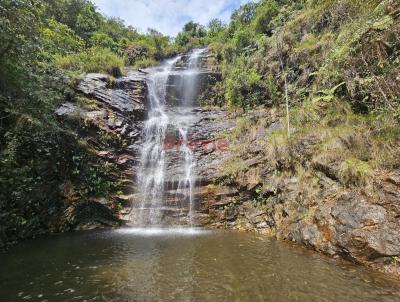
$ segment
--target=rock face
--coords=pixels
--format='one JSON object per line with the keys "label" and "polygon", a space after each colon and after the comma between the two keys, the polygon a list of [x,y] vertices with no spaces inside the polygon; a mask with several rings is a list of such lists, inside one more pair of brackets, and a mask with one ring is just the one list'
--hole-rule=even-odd
{"label": "rock face", "polygon": [[[400,186],[389,181],[391,177],[399,177],[400,171],[389,177],[381,175],[376,177],[373,185],[365,190],[357,191],[347,190],[334,192],[330,187],[330,182],[322,183],[321,197],[323,201],[318,202],[315,206],[311,207],[302,204],[296,205],[289,201],[277,206],[274,215],[276,237],[297,242],[333,256],[337,255],[358,263],[362,263],[389,272],[400,274],[396,264],[396,258],[400,253],[400,224],[398,218],[400,213],[399,202]],[[301,195],[301,190],[293,188],[291,194]],[[310,211],[315,212],[310,215]]]}
{"label": "rock face", "polygon": [[131,72],[127,77],[123,77],[112,81],[109,76],[102,74],[88,74],[82,82],[78,85],[77,90],[83,93],[84,95],[92,97],[101,101],[105,105],[117,112],[121,114],[126,115],[134,112],[136,116],[140,113],[143,115],[145,111],[145,100],[146,96],[144,83],[145,79],[144,75],[138,72],[137,73]]}
{"label": "rock face", "polygon": [[[198,191],[207,177],[204,173],[206,163],[202,163],[202,155],[224,147],[215,134],[228,130],[223,119],[229,114],[222,110],[204,110],[199,106],[198,97],[202,91],[212,84],[209,80],[209,75],[217,75],[208,69],[206,63],[207,57],[202,50],[198,50],[185,57],[185,55],[177,57],[174,64],[166,69],[162,65],[145,71],[149,73],[148,82],[149,88],[152,93],[165,90],[166,93],[158,96],[164,104],[162,111],[168,118],[168,123],[157,125],[167,135],[160,138],[162,142],[157,141],[157,150],[163,150],[162,163],[157,162],[157,156],[153,156],[150,160],[157,164],[156,167],[165,167],[164,171],[156,171],[146,172],[144,181],[152,184],[151,175],[162,173],[163,186],[156,199],[150,201],[148,197],[157,189],[152,188],[147,194],[139,191],[127,197],[132,201],[132,209],[130,217],[132,225],[153,224],[156,219],[158,223],[168,225],[185,225],[194,223],[189,214],[191,209],[199,209],[200,197]],[[215,162],[215,169],[219,162]],[[188,151],[188,146],[193,151]]]}
{"label": "rock face", "polygon": [[[68,125],[77,130],[79,138],[85,141],[96,157],[114,164],[117,168],[113,180],[122,185],[122,192],[109,197],[92,198],[89,203],[77,201],[69,204],[65,210],[65,216],[60,223],[54,221],[54,230],[81,229],[89,229],[105,226],[114,226],[120,223],[127,223],[132,219],[133,211],[142,201],[143,197],[137,186],[137,174],[140,167],[140,152],[142,144],[142,133],[148,109],[147,98],[148,82],[147,71],[129,71],[127,76],[116,79],[104,74],[87,74],[83,80],[77,85],[76,89],[78,96],[75,101],[69,101],[59,106],[55,113],[63,123]],[[213,168],[209,167],[203,156],[217,149],[221,151],[224,147],[220,140],[215,137],[217,133],[229,130],[223,121],[228,112],[221,110],[203,110],[199,107],[194,107],[192,114],[197,117],[193,120],[194,136],[190,138],[192,143],[197,144],[195,151],[201,168],[197,177],[197,184],[208,184],[209,173],[222,161],[217,155],[213,160]],[[186,222],[188,205],[181,205],[177,208],[177,197],[180,193],[176,191],[176,177],[178,166],[178,150],[171,150],[167,151],[168,163],[168,174],[165,211],[166,220]],[[180,84],[184,85],[185,80],[179,70],[185,70],[188,66],[188,56],[182,56],[176,67],[176,72],[171,74],[168,81],[168,110],[176,111],[174,101],[185,96],[178,94],[181,90]],[[212,83],[208,81],[209,76],[218,77],[217,73],[207,69],[205,58],[200,67],[200,75],[196,74],[196,85],[194,95],[198,94]],[[66,200],[73,194],[70,184],[66,183],[61,189]],[[202,189],[195,194],[199,202]]]}
{"label": "rock face", "polygon": [[[191,112],[197,117],[193,120],[191,140],[197,164],[195,197],[197,213],[195,219],[196,224],[216,228],[227,228],[256,231],[283,240],[295,242],[335,257],[340,257],[400,276],[400,171],[381,172],[374,175],[373,181],[367,184],[364,188],[346,187],[340,183],[339,166],[336,156],[323,156],[318,152],[319,138],[313,135],[304,136],[287,150],[268,138],[284,128],[273,109],[259,109],[250,114],[248,122],[263,120],[264,122],[244,132],[235,114],[219,108],[205,109],[196,106]],[[123,193],[109,198],[92,199],[88,204],[73,204],[67,207],[65,225],[74,229],[89,229],[104,226],[114,226],[124,221],[131,210],[131,205],[143,200],[134,180],[139,166],[139,155],[142,139],[141,135],[147,108],[146,100],[147,88],[144,73],[133,72],[115,81],[103,74],[89,74],[77,87],[78,92],[95,103],[88,106],[67,102],[58,107],[56,114],[67,123],[76,123],[76,117],[87,125],[80,130],[98,157],[116,163],[119,172],[115,177],[123,185]],[[172,148],[167,154],[169,179],[166,183],[168,202],[174,206],[177,191],[173,176],[177,167],[175,159],[177,151]],[[283,173],[279,171],[290,171],[292,163],[287,152],[307,169],[303,174]],[[166,215],[174,219],[181,219],[185,212],[175,210],[166,207]],[[203,90],[213,84],[207,80],[206,74],[219,75],[204,66]],[[173,86],[168,93],[180,98]],[[115,200],[123,207],[115,209]],[[104,144],[104,137],[108,137],[110,143]],[[63,190],[68,196],[68,183]],[[179,79],[171,79],[171,83],[179,83]],[[343,137],[342,144],[350,139]]]}
{"label": "rock face", "polygon": [[[191,131],[189,144],[193,151],[196,165],[194,169],[195,187],[194,192],[195,208],[198,212],[197,216],[193,221],[195,224],[202,225],[207,221],[208,213],[204,211],[204,203],[207,203],[206,196],[208,196],[208,191],[207,187],[213,182],[214,177],[218,172],[219,168],[227,158],[229,151],[229,141],[222,137],[217,136],[223,132],[229,131],[233,126],[232,120],[229,119],[230,113],[225,110],[217,108],[209,109],[202,109],[198,107],[193,109],[196,118],[190,128]],[[179,146],[173,146],[167,150],[167,175],[166,192],[169,203],[174,204],[176,203],[177,185],[179,169],[182,168],[178,161],[180,156]],[[189,205],[180,205],[187,209]],[[184,212],[185,216],[188,213]]]}
{"label": "rock face", "polygon": [[400,249],[400,170],[375,174],[371,183],[366,184],[364,188],[343,186],[339,181],[337,162],[332,158],[322,158],[318,151],[319,139],[315,136],[304,137],[291,146],[293,155],[304,160],[304,166],[309,167],[301,173],[281,172],[291,165],[287,161],[289,157],[284,150],[277,151],[280,145],[272,144],[271,140],[266,139],[273,131],[282,127],[274,117],[270,110],[261,109],[251,114],[250,121],[262,119],[267,121],[249,129],[247,133],[240,133],[240,129],[235,129],[230,136],[231,142],[229,151],[224,157],[229,159],[218,163],[219,169],[215,170],[212,163],[215,153],[203,154],[201,160],[204,164],[205,171],[213,171],[205,176],[209,185],[202,188],[202,211],[210,216],[203,219],[203,223],[212,227],[252,230],[283,240],[295,242],[335,257],[340,257],[389,273],[400,275],[399,259]]}
{"label": "rock face", "polygon": [[[139,160],[139,153],[141,142],[142,130],[147,108],[147,87],[144,73],[130,72],[126,77],[115,79],[103,74],[89,74],[77,85],[78,101],[64,103],[57,109],[55,113],[63,123],[77,129],[79,138],[85,141],[89,150],[96,157],[115,166],[116,170],[111,177],[115,183],[118,183],[122,191],[116,196],[93,198],[87,202],[76,201],[68,203],[63,220],[53,222],[55,230],[78,229],[76,230],[104,227],[117,226],[122,222],[124,210],[128,211],[130,207],[130,200],[125,198],[137,190],[136,185],[134,181]],[[60,189],[66,200],[72,195],[71,184],[66,183]]]}

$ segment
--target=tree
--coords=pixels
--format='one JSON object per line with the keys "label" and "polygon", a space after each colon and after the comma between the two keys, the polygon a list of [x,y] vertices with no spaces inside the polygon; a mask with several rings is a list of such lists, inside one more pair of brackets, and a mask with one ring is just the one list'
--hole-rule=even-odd
{"label": "tree", "polygon": [[178,46],[183,47],[184,47],[189,44],[190,39],[188,34],[185,32],[179,32],[175,40],[175,42]]}
{"label": "tree", "polygon": [[225,26],[221,20],[216,18],[210,21],[208,25],[208,30],[207,35],[212,38],[216,37],[218,34],[224,30]]}
{"label": "tree", "polygon": [[76,35],[74,31],[64,24],[60,23],[54,19],[49,19],[47,27],[43,28],[42,32],[43,46],[43,51],[47,53],[52,55],[57,54],[65,55],[70,53],[82,51],[84,47],[84,42],[81,38]]}
{"label": "tree", "polygon": [[184,25],[183,29],[177,36],[175,40],[176,44],[182,47],[190,46],[191,47],[198,46],[202,44],[202,39],[206,36],[207,32],[204,26],[198,23],[192,22],[194,21],[190,21]]}
{"label": "tree", "polygon": [[95,6],[91,2],[87,2],[82,8],[77,17],[76,24],[76,30],[77,34],[81,36],[85,41],[89,42],[90,37],[91,37],[98,27],[102,18],[100,14],[96,10]]}
{"label": "tree", "polygon": [[249,24],[253,19],[256,13],[257,7],[258,7],[258,3],[251,2],[241,6],[236,10],[232,13],[231,19],[233,22],[237,22],[243,24]]}
{"label": "tree", "polygon": [[190,21],[184,25],[183,30],[185,32],[190,33],[188,34],[192,37],[196,37],[201,38],[205,36],[206,34],[206,30],[204,26],[198,23],[192,22],[194,21]]}
{"label": "tree", "polygon": [[[6,57],[10,59],[15,56],[22,56],[31,54],[36,47],[34,45],[39,38],[39,32],[38,27],[40,20],[40,15],[42,8],[41,1],[37,0],[27,1],[29,0],[20,0],[16,1],[10,0],[5,0],[0,2],[0,52],[0,60]],[[28,48],[31,50],[28,53]]]}
{"label": "tree", "polygon": [[73,30],[88,43],[92,34],[96,31],[103,20],[104,19],[100,13],[96,11],[96,7],[90,0],[45,0],[46,6],[45,16],[48,18],[55,18],[57,21],[66,25]]}
{"label": "tree", "polygon": [[0,95],[1,98],[5,97],[5,94],[10,95],[14,93],[19,93],[23,86],[27,68],[32,66],[40,52],[39,49],[41,14],[43,7],[41,1],[31,0],[5,0],[0,2]]}
{"label": "tree", "polygon": [[259,7],[257,11],[257,14],[254,21],[255,27],[255,32],[261,34],[271,35],[273,29],[271,25],[270,24],[273,19],[279,12],[279,8],[277,4],[274,0],[267,0],[269,1],[264,1]]}
{"label": "tree", "polygon": [[99,31],[103,32],[109,36],[116,42],[120,41],[123,38],[127,38],[125,39],[132,40],[137,39],[139,35],[136,30],[131,26],[126,27],[124,21],[118,18],[110,17],[112,18],[108,18],[101,23]]}
{"label": "tree", "polygon": [[169,43],[169,37],[165,36],[160,32],[154,29],[150,28],[149,27],[148,32],[149,40],[155,51],[154,55],[157,60],[162,58],[163,56],[164,58],[164,51],[167,47]]}

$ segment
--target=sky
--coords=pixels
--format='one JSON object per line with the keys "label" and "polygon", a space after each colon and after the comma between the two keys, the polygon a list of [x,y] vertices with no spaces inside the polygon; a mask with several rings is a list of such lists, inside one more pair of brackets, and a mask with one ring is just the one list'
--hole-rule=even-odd
{"label": "sky", "polygon": [[206,25],[214,18],[218,18],[226,22],[228,22],[233,11],[241,5],[251,1],[249,0],[92,0],[102,13],[109,17],[118,17],[124,20],[127,25],[132,25],[140,31],[144,33],[149,28],[153,28],[161,32],[166,35],[175,36],[182,28],[184,24],[191,20]]}

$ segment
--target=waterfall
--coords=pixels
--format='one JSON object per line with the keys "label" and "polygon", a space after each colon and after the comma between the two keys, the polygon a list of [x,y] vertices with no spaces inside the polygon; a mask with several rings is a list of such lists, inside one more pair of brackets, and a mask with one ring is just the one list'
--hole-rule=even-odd
{"label": "waterfall", "polygon": [[[193,225],[195,176],[194,172],[196,164],[191,138],[190,128],[195,118],[193,111],[199,88],[199,74],[201,66],[202,55],[206,50],[200,49],[192,51],[187,58],[180,56],[167,61],[159,67],[150,69],[148,77],[148,96],[149,108],[148,117],[144,127],[144,140],[141,152],[141,163],[138,175],[138,185],[142,196],[138,216],[131,218],[133,224],[145,226],[159,226],[163,224],[165,212],[170,211],[173,205],[181,214],[185,213],[186,223]],[[175,90],[175,103],[171,104],[170,90]],[[177,63],[183,61],[185,68],[178,68]],[[173,196],[173,200],[166,198],[168,194]],[[167,143],[172,140],[172,145]],[[166,189],[166,183],[170,185]]]}
{"label": "waterfall", "polygon": [[[193,225],[194,201],[194,195],[195,179],[194,170],[196,165],[194,155],[193,145],[189,136],[190,124],[186,123],[177,123],[176,128],[177,126],[182,143],[181,150],[184,159],[183,172],[179,180],[178,191],[182,192],[183,198],[183,202],[189,204],[189,211],[188,216],[190,225]],[[200,69],[202,55],[205,50],[201,49],[197,49],[191,54],[188,61],[188,67],[183,76],[183,93],[182,106],[187,110],[182,110],[181,114],[188,117],[189,121],[194,120],[190,117],[194,114],[190,112],[193,108],[195,99],[198,94],[199,87],[198,86],[198,76]]]}
{"label": "waterfall", "polygon": [[[158,224],[160,212],[156,210],[162,205],[164,189],[165,173],[165,151],[163,147],[164,139],[166,135],[169,119],[165,110],[168,78],[172,68],[179,59],[178,57],[168,61],[158,69],[150,73],[148,80],[148,95],[149,107],[148,118],[145,123],[144,132],[144,141],[141,154],[141,165],[138,177],[138,184],[140,189],[143,194],[142,199],[140,215],[141,220],[139,223],[143,225],[148,224]],[[145,214],[146,209],[149,213]]]}

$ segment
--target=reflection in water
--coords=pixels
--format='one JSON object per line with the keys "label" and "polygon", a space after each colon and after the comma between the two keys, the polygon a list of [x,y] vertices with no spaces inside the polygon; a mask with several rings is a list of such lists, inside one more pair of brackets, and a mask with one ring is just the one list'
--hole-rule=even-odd
{"label": "reflection in water", "polygon": [[116,231],[117,233],[129,235],[142,236],[160,236],[165,235],[170,236],[175,235],[186,236],[203,235],[211,232],[200,228],[124,228]]}
{"label": "reflection in water", "polygon": [[149,229],[123,229],[123,230],[76,234],[24,243],[11,249],[8,254],[0,254],[0,285],[1,301],[46,301],[259,301],[400,301],[399,287],[379,275],[375,275],[359,267],[337,261],[274,241],[262,240],[253,235],[224,232],[207,232],[197,229]]}

